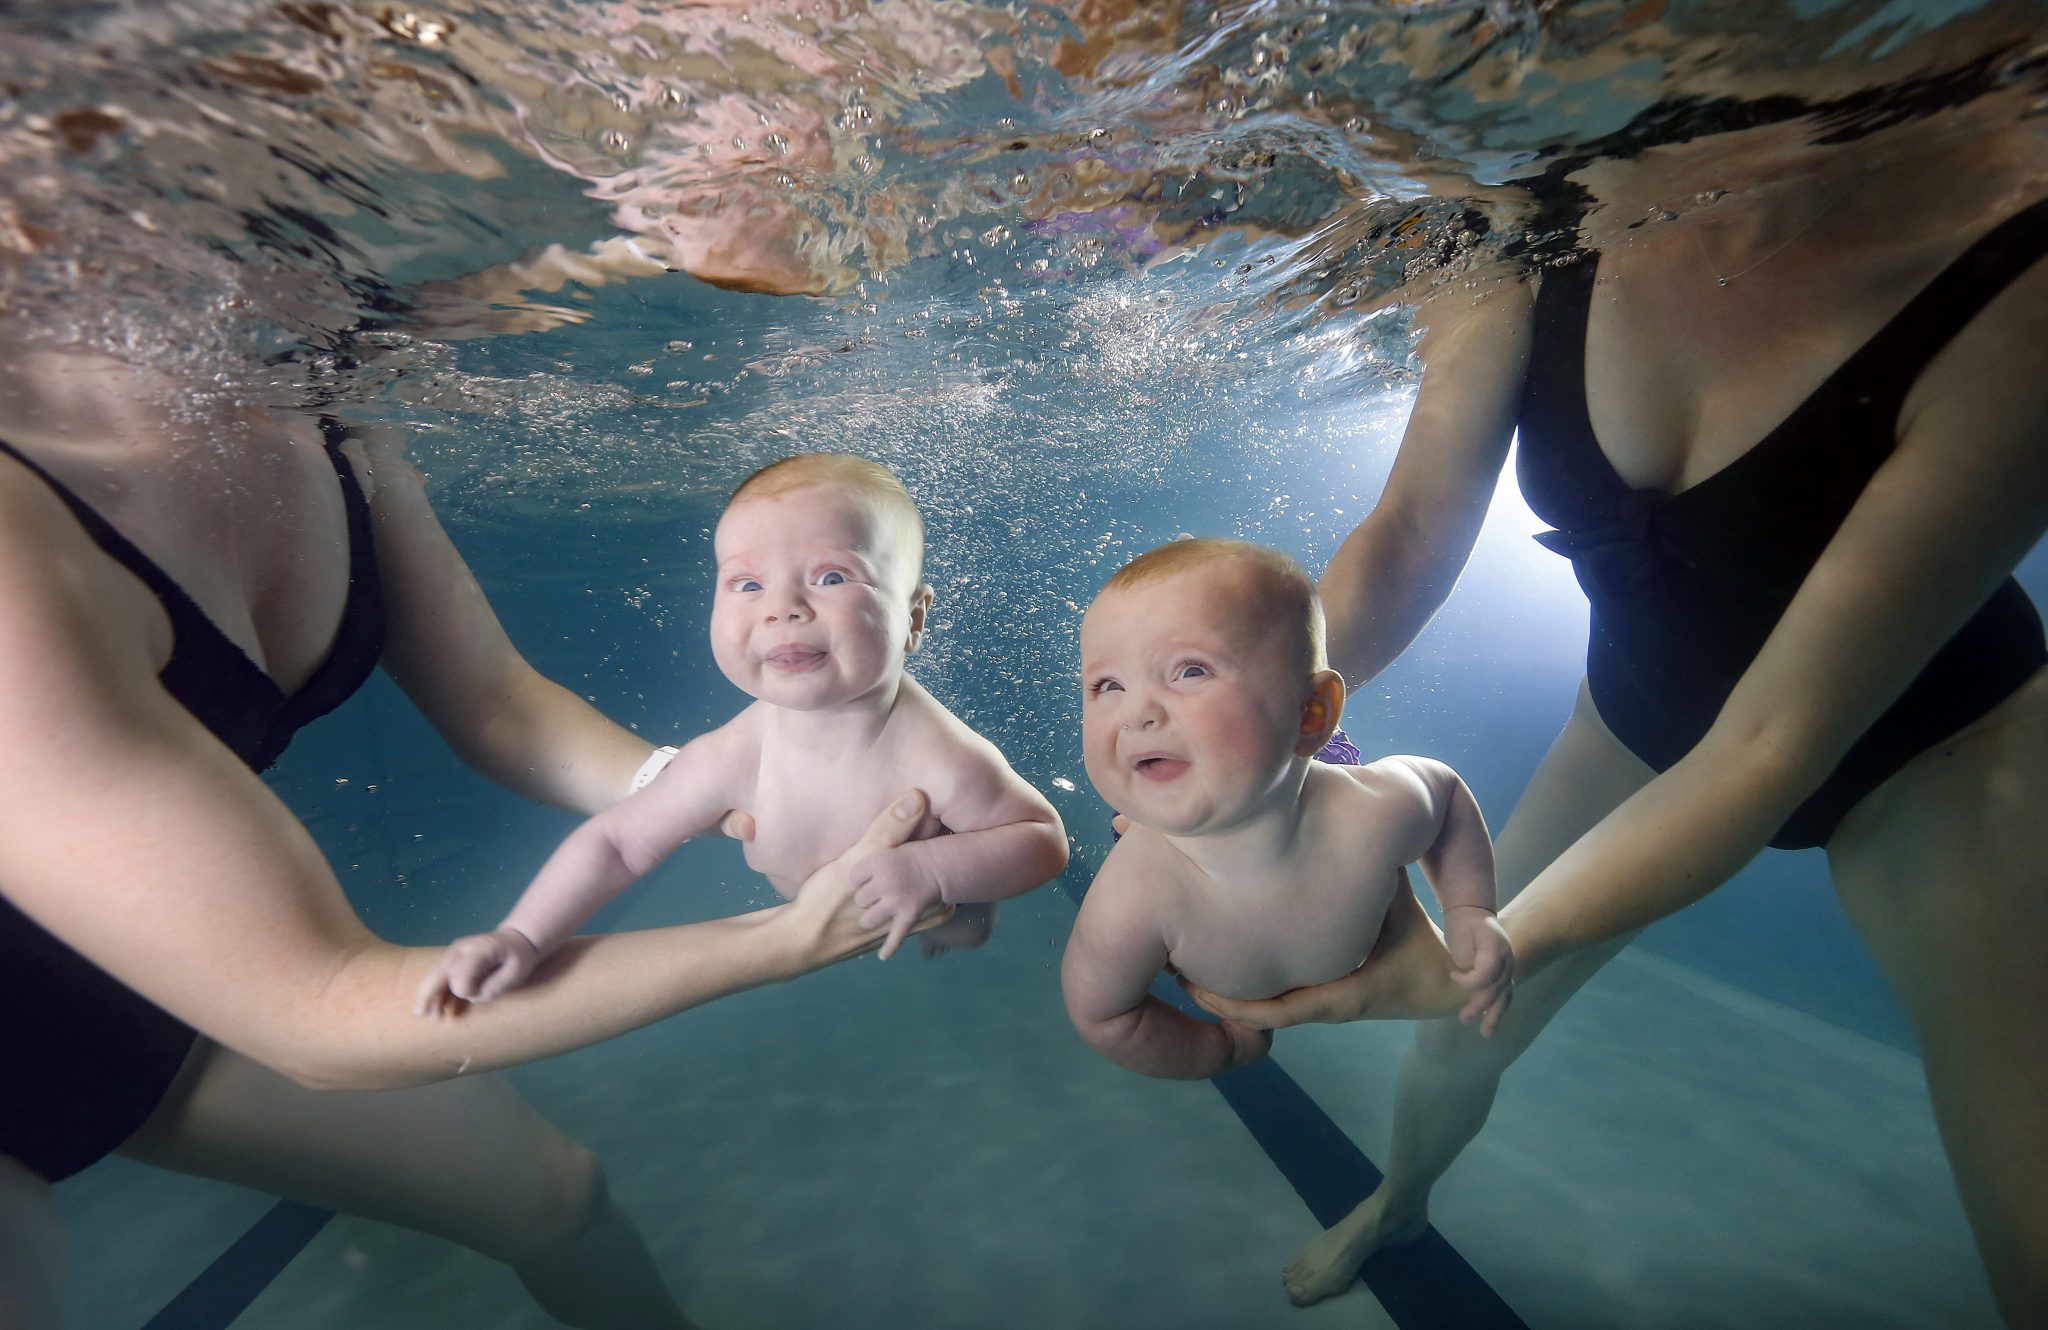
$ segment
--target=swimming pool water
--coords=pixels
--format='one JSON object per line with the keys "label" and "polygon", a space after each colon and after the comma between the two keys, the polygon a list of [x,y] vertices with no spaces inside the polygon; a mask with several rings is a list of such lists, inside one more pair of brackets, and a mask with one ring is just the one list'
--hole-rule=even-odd
{"label": "swimming pool water", "polygon": [[[831,113],[831,156],[789,186],[856,275],[822,298],[729,294],[676,275],[533,295],[577,321],[546,331],[459,339],[394,317],[415,284],[614,234],[643,174],[717,107],[777,110],[734,32],[653,38],[644,61],[586,5],[533,2],[434,11],[239,5],[0,13],[9,77],[0,126],[17,149],[35,116],[90,102],[157,128],[89,134],[42,177],[18,171],[7,204],[106,236],[103,272],[47,272],[54,328],[240,390],[335,393],[347,411],[409,428],[438,509],[522,648],[539,667],[655,741],[696,733],[737,708],[705,645],[709,529],[724,491],[759,463],[800,448],[854,449],[899,469],[926,511],[937,609],[916,674],[1056,802],[1078,844],[1066,885],[1009,905],[987,950],[942,961],[858,962],[512,1075],[545,1113],[598,1150],[691,1313],[712,1327],[1242,1327],[1396,1323],[1366,1290],[1302,1311],[1280,1297],[1276,1272],[1317,1220],[1243,1117],[1211,1087],[1141,1081],[1089,1054],[1060,1012],[1055,971],[1078,888],[1107,844],[1106,817],[1080,770],[1073,650],[1080,609],[1116,564],[1182,530],[1247,536],[1320,565],[1382,485],[1413,394],[1412,332],[1379,298],[1406,267],[1501,245],[1431,173],[1483,187],[1630,125],[1671,74],[1634,9],[1503,5],[1236,6],[1190,12],[1178,38],[1089,92],[1056,72],[1052,10],[939,7],[948,38],[914,58],[855,25],[842,42],[877,41],[851,87],[798,88],[797,103]],[[1658,927],[1583,994],[1507,1080],[1492,1124],[1438,1191],[1436,1227],[1512,1314],[1533,1327],[1979,1326],[1996,1320],[1942,1161],[1903,1021],[1829,897],[1816,855],[1769,854],[1711,899]],[[274,776],[374,928],[401,941],[436,942],[494,920],[571,821],[493,790],[461,767],[382,680],[300,741]],[[1461,769],[1497,827],[1568,709],[1582,663],[1585,604],[1509,489],[1451,603],[1413,650],[1347,707],[1345,726],[1367,752],[1424,751]],[[263,1268],[238,1329],[544,1325],[505,1271],[429,1239],[337,1218],[277,1274]],[[111,1161],[59,1190],[73,1232],[73,1323],[142,1327],[268,1212],[267,1198]],[[1362,1025],[1286,1032],[1275,1059],[1344,1137],[1379,1158],[1405,1029]],[[1753,69],[1899,49],[1986,5],[1776,6],[1718,58]],[[722,914],[768,900],[728,846],[693,844],[603,921],[617,927]],[[989,69],[944,72],[987,13],[1015,19],[1019,93]],[[1351,97],[1421,146],[1407,159],[1313,106]],[[1118,208],[1168,198],[1192,245],[1176,250]],[[505,44],[488,82],[466,47],[421,36],[443,22]],[[698,79],[671,125],[649,70],[666,60]],[[1714,6],[1669,5],[1653,29],[1714,36]],[[228,149],[251,162],[252,185],[216,168]],[[2048,587],[2040,550],[2022,572],[2037,599]],[[1354,32],[1345,63],[1300,72]]]}

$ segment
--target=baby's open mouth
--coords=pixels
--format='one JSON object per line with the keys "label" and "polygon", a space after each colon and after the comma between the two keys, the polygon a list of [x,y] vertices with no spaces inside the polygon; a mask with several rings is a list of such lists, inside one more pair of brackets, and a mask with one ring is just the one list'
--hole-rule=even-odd
{"label": "baby's open mouth", "polygon": [[764,660],[770,667],[782,672],[797,673],[812,669],[824,661],[826,654],[823,650],[802,647],[790,646],[778,648],[768,653]]}
{"label": "baby's open mouth", "polygon": [[1158,781],[1172,780],[1187,770],[1190,764],[1187,760],[1161,755],[1140,757],[1134,765],[1137,772],[1148,779]]}

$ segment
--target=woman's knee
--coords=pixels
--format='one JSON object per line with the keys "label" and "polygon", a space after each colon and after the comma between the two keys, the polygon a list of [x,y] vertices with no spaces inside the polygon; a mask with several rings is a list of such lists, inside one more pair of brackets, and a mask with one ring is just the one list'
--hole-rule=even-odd
{"label": "woman's knee", "polygon": [[1453,1018],[1418,1022],[1415,1031],[1414,1046],[1418,1056],[1446,1073],[1498,1076],[1515,1060],[1527,1045],[1527,1039],[1517,1041],[1511,1037],[1505,1023],[1493,1036],[1481,1036],[1476,1025],[1467,1025]]}
{"label": "woman's knee", "polygon": [[524,1213],[519,1226],[525,1240],[520,1244],[525,1250],[522,1259],[544,1256],[575,1243],[600,1222],[610,1205],[608,1176],[597,1153],[582,1145],[565,1139],[550,1161],[540,1185],[528,1191]]}
{"label": "woman's knee", "polygon": [[1529,1047],[1570,999],[1637,935],[1633,933],[1573,953],[1515,989],[1511,1005],[1491,1035],[1482,1035],[1477,1023],[1468,1024],[1449,1018],[1418,1023],[1415,1045],[1418,1055],[1448,1072],[1499,1075]]}

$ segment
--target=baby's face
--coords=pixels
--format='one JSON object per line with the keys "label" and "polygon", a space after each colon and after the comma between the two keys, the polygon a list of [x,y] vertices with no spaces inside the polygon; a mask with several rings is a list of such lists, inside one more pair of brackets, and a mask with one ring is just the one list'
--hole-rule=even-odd
{"label": "baby's face", "polygon": [[1113,808],[1146,826],[1170,835],[1196,835],[1229,829],[1285,796],[1285,778],[1299,738],[1307,687],[1241,571],[1224,566],[1188,570],[1102,593],[1084,616],[1081,633],[1084,762],[1095,789]]}
{"label": "baby's face", "polygon": [[902,526],[876,501],[856,491],[821,483],[760,499],[743,499],[726,509],[714,537],[719,576],[710,621],[714,656],[725,677],[753,697],[797,710],[817,710],[853,702],[894,684],[922,626],[928,593],[915,585],[917,557]]}

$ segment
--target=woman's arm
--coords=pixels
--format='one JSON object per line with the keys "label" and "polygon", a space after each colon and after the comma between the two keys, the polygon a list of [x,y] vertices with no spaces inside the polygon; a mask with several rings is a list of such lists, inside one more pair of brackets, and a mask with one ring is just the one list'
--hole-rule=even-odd
{"label": "woman's arm", "polygon": [[1564,952],[1622,934],[1672,912],[1713,890],[1755,854],[2003,580],[2048,527],[2048,386],[2039,370],[2048,341],[2048,265],[2036,265],[1944,351],[1912,398],[1897,448],[1872,479],[1697,747],[1592,829],[1501,912],[1525,975]]}
{"label": "woman's arm", "polygon": [[382,664],[463,761],[495,782],[531,799],[590,814],[625,797],[632,777],[649,756],[651,744],[612,723],[579,697],[535,672],[511,643],[478,584],[428,506],[422,480],[390,433],[375,432],[369,447],[377,560],[389,628]]}
{"label": "woman's arm", "polygon": [[1339,547],[1318,585],[1327,614],[1330,662],[1352,684],[1377,675],[1413,641],[1449,594],[1473,548],[1490,503],[1512,438],[1526,361],[1531,300],[1527,284],[1515,281],[1472,303],[1463,289],[1447,293],[1417,315],[1425,330],[1419,349],[1426,368],[1393,468],[1375,508]]}
{"label": "woman's arm", "polygon": [[845,866],[909,835],[924,810],[920,796],[906,819],[885,812],[871,836],[811,880],[798,903],[723,921],[573,941],[537,973],[529,988],[449,1022],[416,1021],[410,999],[440,950],[390,946],[364,929],[304,828],[255,776],[165,692],[156,679],[162,635],[136,629],[135,605],[116,601],[124,582],[47,493],[0,485],[0,678],[0,730],[10,737],[0,761],[0,881],[12,902],[98,965],[203,1032],[313,1087],[393,1087],[521,1061],[581,1046],[747,987],[784,980],[873,946],[879,935],[856,927]]}

